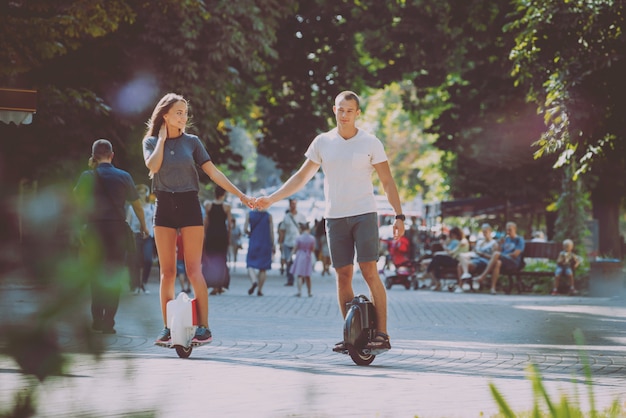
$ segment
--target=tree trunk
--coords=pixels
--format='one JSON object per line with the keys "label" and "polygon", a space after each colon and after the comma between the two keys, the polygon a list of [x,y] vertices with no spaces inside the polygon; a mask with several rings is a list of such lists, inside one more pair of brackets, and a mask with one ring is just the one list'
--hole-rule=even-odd
{"label": "tree trunk", "polygon": [[592,194],[593,217],[598,220],[599,232],[599,256],[607,256],[622,259],[621,248],[621,240],[619,228],[619,220],[621,197],[618,193],[602,194],[594,191]]}

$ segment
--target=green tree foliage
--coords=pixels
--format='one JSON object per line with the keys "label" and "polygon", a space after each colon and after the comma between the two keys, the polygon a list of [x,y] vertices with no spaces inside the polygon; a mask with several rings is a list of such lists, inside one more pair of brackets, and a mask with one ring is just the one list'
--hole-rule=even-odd
{"label": "green tree foliage", "polygon": [[124,0],[84,0],[80,1],[66,0],[51,1],[43,0],[28,1],[2,2],[0,6],[0,62],[4,63],[0,68],[0,76],[11,78],[45,65],[50,60],[67,54],[82,47],[87,40],[104,36],[117,30],[122,23],[134,21],[135,13]]}
{"label": "green tree foliage", "polygon": [[[507,2],[468,1],[463,3],[415,1],[403,3],[404,13],[395,12],[397,29],[391,39],[400,41],[400,48],[387,44],[380,45],[378,53],[370,47],[376,43],[371,35],[363,42],[373,55],[385,55],[385,61],[391,63],[380,73],[393,72],[392,67],[420,69],[412,74],[413,83],[417,89],[417,95],[408,100],[417,113],[434,117],[431,128],[426,131],[438,135],[436,146],[447,153],[442,162],[444,171],[448,174],[451,194],[456,197],[489,196],[508,199],[549,200],[551,190],[556,184],[551,173],[551,161],[533,161],[530,145],[540,137],[542,121],[535,115],[534,108],[525,103],[523,91],[516,89],[509,74],[511,66],[506,56],[514,42],[502,30],[510,10]],[[403,50],[402,57],[389,55],[395,50]],[[408,64],[397,64],[407,60]]]}
{"label": "green tree foliage", "polygon": [[263,135],[258,144],[259,152],[276,161],[278,166],[287,176],[302,163],[305,150],[316,134],[328,128],[333,117],[332,110],[335,96],[342,90],[359,90],[361,86],[359,79],[358,56],[354,46],[354,24],[351,19],[360,7],[359,3],[300,0],[295,2],[294,14],[282,21],[277,33],[277,58],[271,61],[263,78],[263,85],[258,102]]}
{"label": "green tree foliage", "polygon": [[549,153],[558,153],[560,165],[575,161],[577,169],[571,174],[575,177],[586,172],[590,174],[587,182],[590,186],[594,216],[599,222],[601,252],[617,256],[621,255],[618,222],[620,205],[626,189],[626,130],[622,117],[626,109],[626,84],[622,81],[626,70],[625,2],[609,0],[555,2],[543,1],[516,1],[518,18],[511,22],[508,29],[516,35],[516,44],[511,54],[514,63],[517,81],[527,89],[529,98],[535,102],[544,116],[546,128],[540,143],[539,156]]}
{"label": "green tree foliage", "polygon": [[[11,153],[17,158],[3,161],[5,174],[11,179],[44,177],[57,179],[72,169],[61,161],[86,161],[91,142],[99,137],[106,137],[112,141],[117,152],[116,163],[143,179],[147,177],[142,163],[140,142],[145,130],[143,125],[159,97],[169,91],[179,92],[190,100],[193,126],[192,132],[200,135],[216,162],[228,163],[233,167],[241,167],[241,156],[228,145],[226,119],[248,113],[256,93],[254,81],[265,70],[264,62],[276,54],[273,49],[278,21],[289,8],[289,3],[273,0],[239,0],[236,7],[229,1],[173,0],[131,0],[111,2],[68,0],[61,2],[32,2],[28,7],[19,2],[5,4],[2,16],[3,44],[15,46],[6,52],[9,64],[0,65],[0,84],[8,87],[17,86],[37,89],[39,101],[34,123],[29,127],[0,126],[3,135],[14,137]],[[33,18],[37,23],[37,29],[30,30]]]}
{"label": "green tree foliage", "polygon": [[419,123],[412,118],[410,113],[403,108],[402,96],[404,88],[412,89],[412,83],[392,83],[383,89],[367,92],[367,99],[364,104],[364,110],[360,124],[370,131],[375,132],[385,145],[392,173],[397,180],[397,184],[403,201],[408,202],[419,194],[425,201],[439,201],[447,195],[446,185],[440,180],[444,177],[438,163],[441,157],[441,152],[432,145],[435,140],[434,135],[424,133]]}
{"label": "green tree foliage", "polygon": [[[525,103],[523,90],[516,89],[510,76],[511,65],[507,57],[514,40],[501,32],[509,11],[508,2],[490,3],[475,1],[463,5],[432,1],[384,2],[367,0],[356,2],[298,2],[295,16],[280,27],[277,67],[267,75],[268,86],[258,104],[263,111],[263,137],[259,145],[260,152],[272,157],[288,174],[302,162],[302,154],[315,134],[332,126],[331,106],[335,94],[344,89],[360,90],[367,86],[377,88],[402,79],[410,80],[409,86],[397,93],[404,109],[413,112],[412,122],[438,138],[436,146],[446,152],[440,164],[448,175],[441,186],[459,197],[480,195],[541,200],[548,200],[551,188],[557,187],[559,179],[551,175],[551,161],[535,161],[529,148],[540,136],[542,125],[532,106]],[[404,170],[396,175],[397,182],[414,189],[414,173]]]}

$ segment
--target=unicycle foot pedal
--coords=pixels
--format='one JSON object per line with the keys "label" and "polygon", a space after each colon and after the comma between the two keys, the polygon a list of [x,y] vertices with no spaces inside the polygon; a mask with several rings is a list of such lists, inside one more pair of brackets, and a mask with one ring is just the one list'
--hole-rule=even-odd
{"label": "unicycle foot pedal", "polygon": [[364,354],[368,355],[372,355],[376,356],[386,352],[390,350],[390,348],[364,348],[360,351]]}
{"label": "unicycle foot pedal", "polygon": [[198,347],[206,345],[211,343],[212,341],[213,340],[208,340],[206,341],[192,341],[191,343],[191,347]]}
{"label": "unicycle foot pedal", "polygon": [[154,345],[165,348],[173,348],[171,341],[166,341],[168,342],[162,341],[156,341],[155,340]]}
{"label": "unicycle foot pedal", "polygon": [[332,348],[332,351],[337,353],[344,354],[348,354],[349,352],[343,341],[338,343]]}

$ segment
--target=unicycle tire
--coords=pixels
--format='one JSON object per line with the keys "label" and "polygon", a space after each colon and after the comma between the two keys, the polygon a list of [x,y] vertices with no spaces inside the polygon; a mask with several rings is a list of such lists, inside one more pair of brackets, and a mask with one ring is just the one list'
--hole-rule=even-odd
{"label": "unicycle tire", "polygon": [[352,359],[354,363],[360,366],[366,366],[371,364],[374,360],[376,356],[371,354],[365,354],[360,350],[359,350],[354,347],[348,347],[348,354]]}
{"label": "unicycle tire", "polygon": [[191,354],[192,350],[192,347],[186,347],[179,345],[175,345],[174,347],[176,351],[176,352],[180,358],[189,358]]}
{"label": "unicycle tire", "polygon": [[373,363],[375,356],[364,350],[371,337],[372,332],[376,327],[376,320],[373,305],[364,295],[358,295],[350,304],[344,322],[344,343],[350,356],[355,364],[364,366]]}

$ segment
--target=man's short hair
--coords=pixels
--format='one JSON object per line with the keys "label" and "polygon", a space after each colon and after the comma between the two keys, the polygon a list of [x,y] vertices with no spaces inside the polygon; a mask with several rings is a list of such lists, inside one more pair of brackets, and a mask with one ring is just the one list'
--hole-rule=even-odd
{"label": "man's short hair", "polygon": [[100,160],[100,159],[109,157],[113,152],[113,150],[111,142],[105,139],[98,139],[93,143],[92,148],[92,157],[96,160]]}
{"label": "man's short hair", "polygon": [[360,109],[360,99],[358,95],[355,92],[351,91],[343,91],[337,95],[335,99],[335,105],[336,105],[342,100],[353,100],[356,102],[357,106],[357,110]]}

